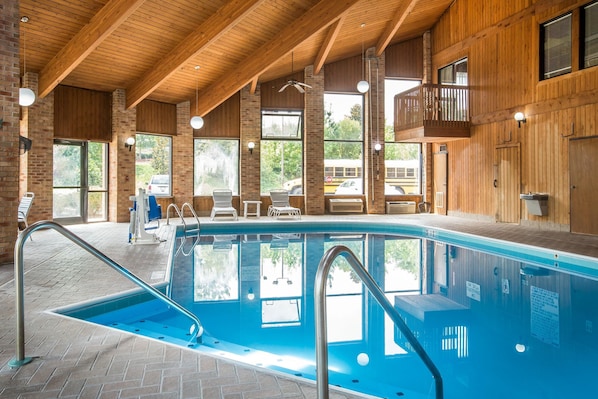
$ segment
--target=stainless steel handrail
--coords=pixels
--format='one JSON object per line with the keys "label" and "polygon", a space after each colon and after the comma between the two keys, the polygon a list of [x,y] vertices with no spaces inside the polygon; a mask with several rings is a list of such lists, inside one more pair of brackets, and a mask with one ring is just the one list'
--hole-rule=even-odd
{"label": "stainless steel handrail", "polygon": [[315,279],[314,296],[315,306],[316,350],[317,394],[318,399],[329,399],[327,331],[326,322],[326,290],[328,275],[334,259],[341,255],[345,257],[349,264],[367,288],[394,323],[401,331],[432,374],[435,380],[436,399],[443,399],[443,382],[439,371],[417,339],[394,308],[389,302],[382,291],[350,249],[345,246],[339,245],[331,248],[325,253],[319,264]]}
{"label": "stainless steel handrail", "polygon": [[185,220],[183,216],[183,212],[186,206],[189,210],[196,220],[197,224],[198,234],[199,236],[200,222],[198,216],[192,206],[188,202],[184,202],[180,210],[176,204],[172,203],[167,207],[166,216],[166,224],[169,225],[170,214],[170,209],[173,208],[176,212],[181,220],[184,226],[184,235],[187,236],[187,225]]}
{"label": "stainless steel handrail", "polygon": [[33,359],[25,357],[24,322],[24,289],[23,246],[29,236],[35,231],[42,228],[52,228],[106,264],[155,297],[178,311],[192,320],[193,324],[190,329],[191,339],[195,339],[199,340],[203,332],[203,328],[199,319],[193,314],[152,286],[148,284],[89,244],[79,237],[56,222],[50,221],[39,221],[28,226],[18,237],[15,245],[14,256],[14,272],[16,296],[16,315],[17,319],[16,342],[16,353],[15,358],[8,362],[8,366],[14,368],[28,363]]}

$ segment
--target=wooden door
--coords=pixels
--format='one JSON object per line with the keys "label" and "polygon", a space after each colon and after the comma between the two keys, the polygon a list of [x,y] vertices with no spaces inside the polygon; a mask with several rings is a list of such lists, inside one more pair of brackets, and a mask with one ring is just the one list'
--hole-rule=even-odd
{"label": "wooden door", "polygon": [[598,206],[596,206],[596,196],[598,193],[598,182],[595,174],[598,167],[598,137],[585,138],[570,140],[569,145],[570,200],[570,231],[574,233],[591,234],[595,235],[598,234]]}
{"label": "wooden door", "polygon": [[434,153],[433,170],[433,182],[434,204],[435,214],[447,215],[447,193],[448,185],[447,181],[448,155],[446,151],[442,151],[440,152]]}
{"label": "wooden door", "polygon": [[496,163],[495,178],[494,182],[496,203],[496,213],[495,217],[497,222],[510,223],[520,223],[520,217],[521,202],[520,197],[520,156],[519,145],[513,145],[511,146],[502,146],[496,148]]}

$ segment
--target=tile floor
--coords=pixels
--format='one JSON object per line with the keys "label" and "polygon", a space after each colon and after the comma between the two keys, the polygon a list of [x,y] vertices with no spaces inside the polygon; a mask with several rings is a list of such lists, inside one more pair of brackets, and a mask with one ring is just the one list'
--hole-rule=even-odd
{"label": "tile floor", "polygon": [[[50,314],[47,310],[134,288],[130,282],[55,231],[49,230],[36,230],[25,244],[23,253],[25,272],[25,354],[34,358],[31,363],[16,369],[9,368],[8,363],[15,355],[16,347],[15,338],[16,330],[14,272],[12,264],[0,265],[0,398],[188,398],[221,399],[284,398],[291,399],[316,398],[316,389],[313,383],[288,378],[151,340]],[[529,227],[481,222],[460,218],[431,215],[385,215],[381,216],[347,216],[342,218],[352,219],[375,218],[391,223],[413,223],[582,254],[598,258],[598,237],[578,235],[562,232],[542,231]],[[67,226],[69,230],[149,283],[158,283],[165,268],[170,246],[168,242],[157,245],[127,245],[128,224],[99,223],[95,224]],[[331,398],[359,398],[344,392],[332,391]],[[302,221],[332,218],[303,216]],[[262,217],[257,222],[272,222],[268,217]],[[201,218],[201,223],[218,223],[205,218]],[[241,224],[248,219],[238,218]]]}

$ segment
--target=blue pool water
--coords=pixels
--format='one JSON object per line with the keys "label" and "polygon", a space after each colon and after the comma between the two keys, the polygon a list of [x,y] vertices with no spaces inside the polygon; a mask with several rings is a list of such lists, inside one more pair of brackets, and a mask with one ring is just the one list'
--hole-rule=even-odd
{"label": "blue pool water", "polygon": [[[224,223],[202,227],[200,237],[176,238],[168,282],[159,288],[199,317],[205,330],[201,343],[189,340],[189,321],[147,295],[136,291],[59,311],[64,314],[238,361],[308,379],[315,379],[314,279],[317,266],[325,251],[336,245],[346,245],[356,254],[410,328],[443,375],[445,398],[486,398],[535,399],[597,397],[598,388],[592,380],[598,371],[598,340],[592,326],[598,323],[598,266],[595,259],[438,230],[370,223],[283,223],[248,226]],[[343,258],[338,258],[327,280],[327,301],[330,384],[382,398],[434,398],[434,380],[407,341],[359,282]]]}

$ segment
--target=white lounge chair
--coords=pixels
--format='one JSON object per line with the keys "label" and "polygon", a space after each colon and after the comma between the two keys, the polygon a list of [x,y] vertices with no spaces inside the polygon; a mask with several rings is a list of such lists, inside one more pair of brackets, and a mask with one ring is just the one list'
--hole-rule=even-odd
{"label": "white lounge chair", "polygon": [[225,215],[231,215],[236,221],[238,217],[237,211],[232,205],[232,191],[228,189],[215,189],[212,194],[213,200],[213,207],[211,213],[211,220],[214,220],[215,216],[224,214]]}
{"label": "white lounge chair", "polygon": [[[18,208],[18,227],[19,233],[28,227],[28,215],[31,209],[32,203],[35,196],[33,192],[26,192],[20,201]],[[21,222],[24,226],[24,229],[20,229]],[[31,236],[30,237],[32,240]]]}
{"label": "white lounge chair", "polygon": [[270,192],[270,196],[272,204],[268,209],[268,216],[279,218],[280,216],[285,215],[296,218],[301,219],[301,213],[300,208],[292,207],[289,202],[289,195],[288,191],[284,190],[274,190]]}

